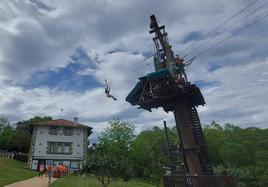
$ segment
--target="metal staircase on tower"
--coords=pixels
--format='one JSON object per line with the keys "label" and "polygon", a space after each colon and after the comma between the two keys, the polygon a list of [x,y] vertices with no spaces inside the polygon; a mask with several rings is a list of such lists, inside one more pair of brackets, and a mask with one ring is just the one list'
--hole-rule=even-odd
{"label": "metal staircase on tower", "polygon": [[199,148],[199,152],[198,153],[203,175],[214,175],[212,165],[208,154],[208,150],[203,133],[201,125],[197,111],[195,107],[193,107],[191,108],[190,117],[190,126],[192,130],[193,136],[196,144]]}

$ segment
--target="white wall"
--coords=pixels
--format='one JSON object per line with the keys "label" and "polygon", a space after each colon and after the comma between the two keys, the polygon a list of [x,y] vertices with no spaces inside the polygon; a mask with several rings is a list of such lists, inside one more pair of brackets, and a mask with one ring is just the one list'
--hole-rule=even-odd
{"label": "white wall", "polygon": [[[65,127],[59,127],[58,135],[51,135],[47,132],[49,132],[49,127],[47,126],[38,126],[37,129],[36,134],[36,140],[34,149],[34,153],[33,157],[36,159],[38,158],[43,159],[41,158],[48,159],[83,159],[83,146],[84,132],[85,128],[73,128],[73,135],[71,136],[65,136],[63,133],[63,128]],[[47,143],[48,141],[57,142],[71,142],[73,143],[72,148],[72,154],[48,154],[47,151]],[[77,145],[79,144],[80,146]]]}
{"label": "white wall", "polygon": [[33,160],[32,163],[31,169],[36,170],[37,170],[38,162],[38,160]]}

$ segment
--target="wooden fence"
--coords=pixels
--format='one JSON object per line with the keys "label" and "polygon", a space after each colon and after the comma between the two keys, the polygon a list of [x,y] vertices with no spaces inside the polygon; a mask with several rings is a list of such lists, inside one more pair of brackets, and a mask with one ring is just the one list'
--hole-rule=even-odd
{"label": "wooden fence", "polygon": [[8,152],[0,150],[0,158],[15,159],[23,162],[27,162],[28,156],[28,154],[22,153],[18,152],[20,153],[14,152]]}
{"label": "wooden fence", "polygon": [[0,158],[9,158],[9,154],[6,152],[0,152]]}

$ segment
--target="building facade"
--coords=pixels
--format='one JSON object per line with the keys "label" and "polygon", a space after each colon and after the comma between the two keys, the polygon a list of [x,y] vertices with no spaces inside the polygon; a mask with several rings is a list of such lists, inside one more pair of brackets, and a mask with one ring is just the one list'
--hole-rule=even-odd
{"label": "building facade", "polygon": [[28,162],[29,167],[34,170],[38,170],[40,163],[44,163],[46,166],[55,164],[57,167],[60,163],[67,166],[70,171],[77,170],[81,167],[86,155],[88,146],[88,138],[92,131],[92,127],[91,127],[77,123],[77,120],[71,121],[63,119],[59,119],[57,120],[53,120],[32,124],[32,136],[29,155]]}

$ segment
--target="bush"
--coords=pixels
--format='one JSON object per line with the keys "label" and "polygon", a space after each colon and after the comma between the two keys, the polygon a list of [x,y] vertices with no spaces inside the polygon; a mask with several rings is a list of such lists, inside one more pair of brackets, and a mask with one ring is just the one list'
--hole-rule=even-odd
{"label": "bush", "polygon": [[18,160],[22,162],[27,162],[28,160],[28,154],[19,153],[15,155],[14,158],[14,159]]}

